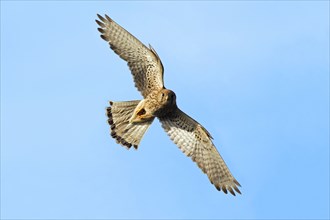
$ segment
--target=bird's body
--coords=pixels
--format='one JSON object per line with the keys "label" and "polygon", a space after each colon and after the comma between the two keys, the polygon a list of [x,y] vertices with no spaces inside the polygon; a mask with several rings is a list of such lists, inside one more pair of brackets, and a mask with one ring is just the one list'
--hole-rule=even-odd
{"label": "bird's body", "polygon": [[203,172],[207,174],[211,182],[219,190],[228,191],[235,196],[234,190],[240,194],[238,187],[240,185],[232,175],[222,158],[213,144],[211,135],[203,126],[179,109],[176,102],[176,96],[174,92],[165,88],[163,79],[164,69],[161,61],[155,50],[149,44],[149,48],[144,45],[136,38],[116,23],[108,16],[103,17],[98,15],[99,20],[95,20],[100,27],[101,37],[110,44],[111,49],[127,62],[133,76],[136,88],[141,92],[144,99],[140,100],[119,102],[114,102],[110,101],[110,105],[107,109],[108,122],[111,127],[111,135],[119,143],[129,149],[133,146],[136,150],[144,134],[155,118],[159,119],[164,129],[175,144],[201,168]]}
{"label": "bird's body", "polygon": [[155,117],[161,117],[165,116],[169,114],[177,108],[176,101],[176,96],[174,92],[170,90],[166,89],[160,89],[160,90],[152,92],[144,99],[140,102],[134,111],[134,112],[130,121],[130,122],[134,123],[143,122],[143,121],[152,119]]}

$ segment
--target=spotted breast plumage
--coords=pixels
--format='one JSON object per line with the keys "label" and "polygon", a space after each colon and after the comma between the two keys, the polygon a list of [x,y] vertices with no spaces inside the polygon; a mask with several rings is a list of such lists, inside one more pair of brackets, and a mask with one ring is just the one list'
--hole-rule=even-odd
{"label": "spotted breast plumage", "polygon": [[112,50],[127,62],[134,79],[135,85],[142,95],[144,99],[140,100],[117,102],[110,101],[110,105],[107,109],[108,122],[111,128],[111,135],[117,142],[129,149],[133,146],[136,150],[144,134],[155,118],[159,119],[164,129],[167,133],[172,141],[179,147],[184,154],[191,158],[208,177],[211,182],[219,191],[221,190],[225,193],[229,192],[235,196],[235,192],[241,193],[238,187],[240,184],[233,176],[212,142],[212,137],[208,131],[199,123],[179,109],[176,102],[176,96],[174,92],[165,88],[163,78],[164,70],[163,65],[157,53],[151,46],[147,47],[136,38],[106,15],[104,17],[97,15],[100,20],[95,20],[99,26],[98,30],[101,34],[101,38],[108,42]]}

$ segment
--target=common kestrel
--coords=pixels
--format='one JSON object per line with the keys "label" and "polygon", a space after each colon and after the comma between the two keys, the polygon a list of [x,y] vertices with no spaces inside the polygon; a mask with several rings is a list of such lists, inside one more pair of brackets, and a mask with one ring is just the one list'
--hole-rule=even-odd
{"label": "common kestrel", "polygon": [[236,195],[234,191],[241,193],[238,187],[240,184],[233,176],[212,142],[212,137],[208,131],[199,123],[179,109],[176,102],[176,96],[174,92],[165,88],[163,79],[164,69],[161,61],[157,53],[151,46],[147,47],[136,38],[106,15],[104,17],[97,15],[99,19],[95,22],[100,26],[98,30],[101,34],[101,38],[108,42],[112,50],[127,62],[133,76],[136,88],[141,92],[144,99],[132,101],[114,102],[110,101],[110,105],[107,109],[108,122],[111,127],[111,136],[120,144],[130,149],[132,145],[136,150],[144,134],[153,121],[156,116],[159,119],[164,129],[167,133],[172,141],[179,147],[186,156],[191,157],[208,177],[211,182],[219,191],[222,190],[226,195],[228,190],[232,195]]}

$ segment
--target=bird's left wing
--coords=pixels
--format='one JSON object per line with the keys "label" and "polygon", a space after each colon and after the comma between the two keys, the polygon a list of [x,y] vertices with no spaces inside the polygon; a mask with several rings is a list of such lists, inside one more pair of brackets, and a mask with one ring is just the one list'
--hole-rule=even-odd
{"label": "bird's left wing", "polygon": [[149,48],[148,48],[136,38],[106,15],[104,17],[97,15],[99,19],[95,22],[100,26],[98,29],[101,34],[101,38],[108,42],[110,44],[110,48],[123,59],[127,62],[130,69],[132,73],[134,79],[135,85],[145,98],[150,92],[163,88],[163,75],[164,69],[160,59],[155,50],[149,45]]}
{"label": "bird's left wing", "polygon": [[226,194],[228,190],[231,194],[235,195],[234,190],[239,193],[240,192],[237,186],[241,186],[232,175],[227,166],[212,142],[211,138],[212,138],[208,131],[201,125],[179,109],[177,108],[174,112],[165,117],[160,117],[159,119],[163,127],[171,139],[182,151],[186,156],[191,157],[208,177],[211,182],[219,191],[222,190]]}

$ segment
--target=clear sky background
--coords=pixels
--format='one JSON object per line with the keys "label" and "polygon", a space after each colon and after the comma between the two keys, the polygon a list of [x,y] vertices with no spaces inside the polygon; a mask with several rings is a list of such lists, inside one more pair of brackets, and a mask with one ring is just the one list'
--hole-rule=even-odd
{"label": "clear sky background", "polygon": [[[49,2],[1,1],[1,219],[78,219],[145,218],[259,219],[298,218],[329,219],[329,1],[284,1],[132,2],[53,1]],[[135,88],[127,64],[116,56],[99,36],[95,19],[97,13],[107,14],[146,44],[150,43],[159,54],[165,67],[165,85],[176,92],[179,107],[203,124],[214,137],[214,142],[233,174],[241,184],[242,195],[234,197],[217,191],[204,173],[172,143],[156,120],[144,137],[138,150],[126,150],[110,138],[105,109],[109,101],[142,99]]]}

